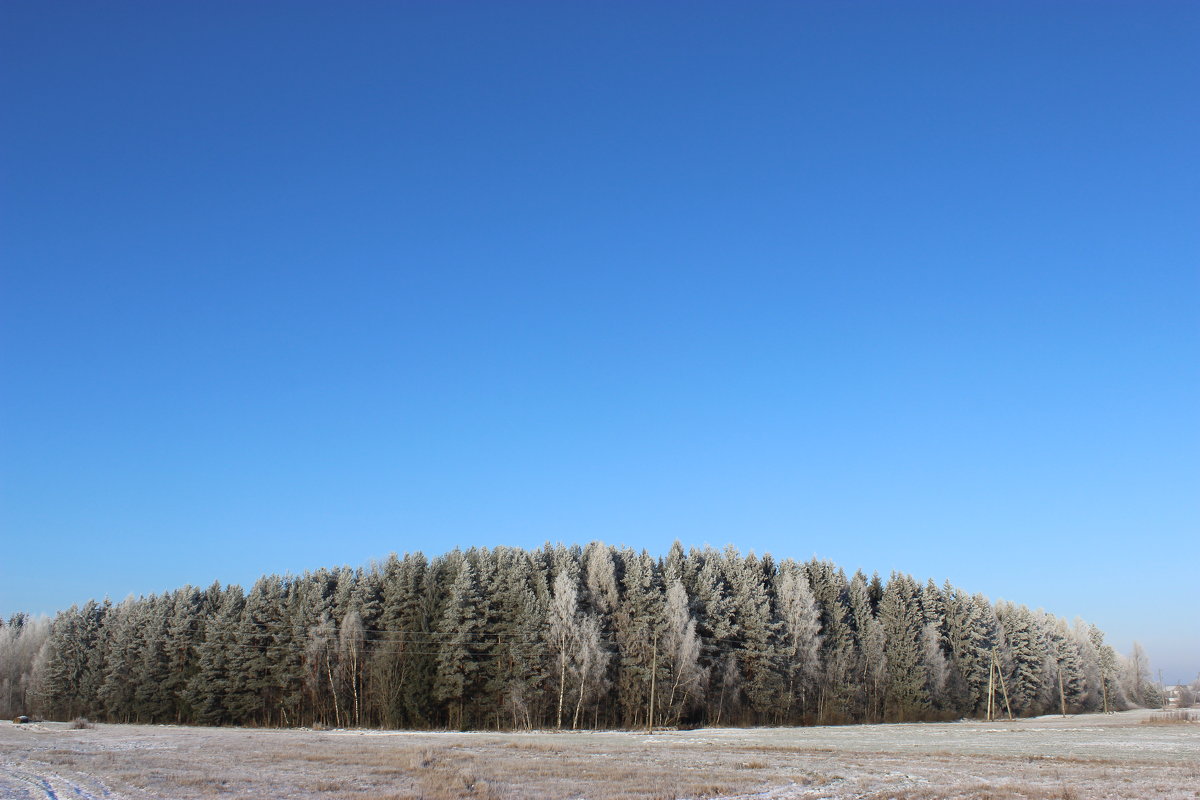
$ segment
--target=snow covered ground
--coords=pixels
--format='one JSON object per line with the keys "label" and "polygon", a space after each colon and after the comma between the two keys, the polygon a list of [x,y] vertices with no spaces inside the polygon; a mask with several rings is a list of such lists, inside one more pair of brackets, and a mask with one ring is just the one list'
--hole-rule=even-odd
{"label": "snow covered ground", "polygon": [[1033,720],[788,729],[715,729],[646,733],[620,732],[444,733],[281,730],[104,725],[78,731],[63,723],[0,724],[0,797],[16,800],[212,800],[218,798],[396,800],[407,798],[592,798],[736,798],[740,800],[889,800],[1006,800],[1016,798],[1197,800],[1200,796],[1200,723],[1150,724],[1157,712],[1139,711],[1107,716],[1045,717]]}

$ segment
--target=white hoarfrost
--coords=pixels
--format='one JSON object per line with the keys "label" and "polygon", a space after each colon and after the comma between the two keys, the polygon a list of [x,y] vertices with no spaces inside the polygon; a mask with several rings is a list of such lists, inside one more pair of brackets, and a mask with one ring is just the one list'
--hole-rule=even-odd
{"label": "white hoarfrost", "polygon": [[0,797],[9,800],[119,800],[247,798],[398,800],[415,797],[556,799],[561,798],[722,798],[726,800],[979,799],[1052,798],[1195,800],[1200,782],[1200,720],[1181,723],[1152,710],[1006,721],[844,726],[828,728],[701,729],[695,731],[462,733],[338,730],[332,731],[103,725],[77,731],[64,723],[0,724]]}

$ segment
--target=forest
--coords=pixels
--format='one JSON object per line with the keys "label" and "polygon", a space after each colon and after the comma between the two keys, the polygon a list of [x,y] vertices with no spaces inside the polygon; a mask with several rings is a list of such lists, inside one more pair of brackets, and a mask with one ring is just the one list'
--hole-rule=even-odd
{"label": "forest", "polygon": [[587,545],[457,550],[430,558],[417,551],[362,568],[321,569],[298,576],[264,575],[247,591],[237,585],[183,588],[159,595],[86,602],[47,619],[18,614],[0,622],[0,714],[122,722],[299,727],[304,726],[440,729],[621,728],[714,725],[797,725],[953,719],[986,714],[990,686],[1004,686],[998,710],[1020,716],[1113,709],[1158,702],[1143,651],[1118,656],[1097,627],[958,589],[894,572],[886,581],[815,559],[804,562],[709,548],[685,550],[677,541],[664,557],[594,542]]}

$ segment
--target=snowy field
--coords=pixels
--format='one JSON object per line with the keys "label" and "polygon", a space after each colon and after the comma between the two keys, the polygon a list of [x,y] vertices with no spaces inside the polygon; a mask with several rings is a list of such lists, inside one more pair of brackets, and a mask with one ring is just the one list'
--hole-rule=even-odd
{"label": "snowy field", "polygon": [[1138,711],[1106,716],[1046,717],[1034,720],[789,729],[707,729],[647,734],[626,732],[440,733],[229,729],[104,725],[78,731],[63,723],[0,724],[0,797],[45,800],[107,800],[255,798],[382,800],[458,798],[735,798],[739,800],[894,799],[898,800],[1043,798],[1195,800],[1200,797],[1200,722],[1157,724],[1158,712]]}

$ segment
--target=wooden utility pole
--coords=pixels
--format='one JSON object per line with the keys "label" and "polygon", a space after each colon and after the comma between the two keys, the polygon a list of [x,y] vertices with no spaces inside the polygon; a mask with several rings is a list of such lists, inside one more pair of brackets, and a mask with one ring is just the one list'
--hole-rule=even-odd
{"label": "wooden utility pole", "polygon": [[1058,682],[1060,693],[1060,710],[1063,717],[1067,717],[1065,702],[1065,696],[1063,679],[1062,674],[1062,666],[1061,661],[1058,664],[1057,676],[1058,674]]}
{"label": "wooden utility pole", "polygon": [[653,734],[655,697],[656,677],[657,645],[657,634],[655,634],[653,640],[652,661],[650,695],[650,701],[648,713],[648,733]]}
{"label": "wooden utility pole", "polygon": [[995,672],[993,659],[989,664],[989,678],[987,700],[987,721],[991,722],[993,717],[994,697],[995,692],[994,683],[994,678]]}
{"label": "wooden utility pole", "polygon": [[992,654],[992,660],[995,667],[1005,702],[1009,720],[1013,720],[1013,716],[1002,672],[993,649]]}

